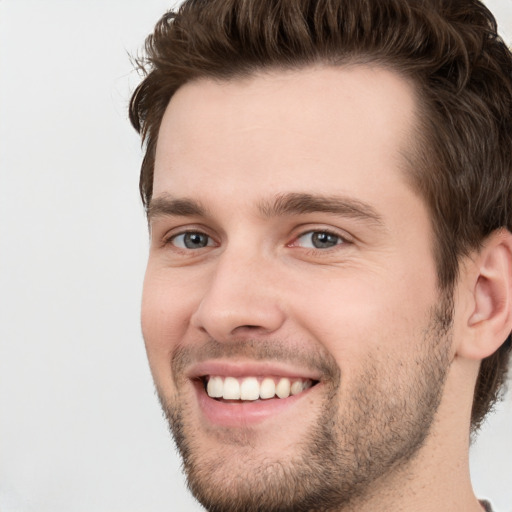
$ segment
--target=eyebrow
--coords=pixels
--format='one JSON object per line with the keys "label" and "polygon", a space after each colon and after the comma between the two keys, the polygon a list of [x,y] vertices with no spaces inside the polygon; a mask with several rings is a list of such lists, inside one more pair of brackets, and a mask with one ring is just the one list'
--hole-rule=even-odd
{"label": "eyebrow", "polygon": [[318,212],[330,213],[341,216],[363,220],[379,226],[383,225],[383,219],[371,205],[355,199],[343,196],[333,195],[326,196],[301,193],[288,193],[276,196],[273,200],[268,201],[264,201],[259,204],[259,209],[263,216],[268,217],[274,217],[286,215],[315,213]]}
{"label": "eyebrow", "polygon": [[[378,226],[383,226],[383,219],[371,205],[349,197],[334,195],[316,195],[304,193],[289,193],[279,195],[271,199],[259,202],[258,209],[261,215],[266,218],[270,218],[288,215],[302,215],[310,213],[323,212],[365,221]],[[208,211],[200,202],[187,198],[175,198],[166,195],[152,199],[147,209],[148,222],[159,216],[181,216],[185,217],[198,216],[208,216]]]}
{"label": "eyebrow", "polygon": [[150,222],[154,217],[165,216],[207,216],[207,210],[197,201],[186,198],[173,198],[169,196],[161,196],[151,200],[147,208],[147,217]]}

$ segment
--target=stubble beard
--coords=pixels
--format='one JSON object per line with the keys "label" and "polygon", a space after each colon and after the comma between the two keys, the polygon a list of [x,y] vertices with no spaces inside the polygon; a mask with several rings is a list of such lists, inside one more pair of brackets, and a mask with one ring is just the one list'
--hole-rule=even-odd
{"label": "stubble beard", "polygon": [[[159,392],[161,402],[182,460],[189,488],[198,501],[210,512],[296,512],[352,510],[370,496],[377,483],[412,461],[427,438],[440,403],[450,362],[452,304],[445,301],[433,313],[423,341],[423,349],[413,361],[403,361],[397,374],[397,361],[386,362],[369,359],[358,380],[358,386],[345,395],[343,409],[339,394],[341,379],[330,360],[325,361],[324,369],[328,368],[331,375],[330,388],[324,397],[317,423],[304,432],[293,456],[286,459],[262,457],[254,449],[252,432],[241,431],[218,440],[226,445],[225,456],[218,456],[219,450],[212,456],[198,449],[193,427],[187,423],[187,406],[177,400],[170,402]],[[262,344],[250,344],[251,351]],[[242,352],[244,347],[240,346],[235,350]]]}

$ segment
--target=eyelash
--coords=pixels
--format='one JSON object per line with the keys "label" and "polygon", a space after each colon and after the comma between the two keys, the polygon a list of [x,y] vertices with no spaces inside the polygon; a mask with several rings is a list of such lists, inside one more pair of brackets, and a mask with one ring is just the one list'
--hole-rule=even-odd
{"label": "eyelash", "polygon": [[330,237],[334,237],[338,240],[333,246],[321,248],[317,247],[303,247],[303,249],[313,252],[319,251],[323,252],[327,252],[331,250],[335,250],[339,246],[346,244],[351,242],[347,238],[336,232],[328,229],[310,229],[303,232],[296,237],[295,237],[294,241],[287,245],[287,247],[297,247],[295,244],[298,240],[307,235],[313,236],[315,234],[319,234],[326,235]]}
{"label": "eyelash", "polygon": [[[176,233],[175,233],[163,239],[164,245],[172,245],[175,250],[190,253],[188,252],[195,251],[209,247],[213,247],[217,245],[214,239],[210,235],[199,229],[191,229]],[[286,248],[300,247],[302,246],[296,245],[297,241],[307,235],[313,236],[315,233],[329,236],[330,237],[334,237],[338,240],[333,246],[320,248],[318,247],[302,247],[303,250],[309,253],[328,252],[346,244],[350,244],[351,242],[348,238],[332,230],[326,229],[310,229],[301,233],[294,238],[292,242],[286,244]],[[188,234],[196,234],[201,236],[205,236],[209,239],[207,245],[198,248],[180,247],[173,243],[178,237],[187,235]]]}
{"label": "eyelash", "polygon": [[[185,236],[188,234],[194,234],[202,236],[206,236],[210,241],[214,241],[212,237],[203,231],[199,229],[191,229],[177,233],[172,234],[164,239],[164,245],[172,245],[175,249],[188,252],[188,251],[199,250],[195,249],[183,247],[179,247],[173,244],[176,239],[181,236]],[[209,243],[204,247],[200,247],[203,248],[210,247],[215,245],[215,241],[214,243],[210,245]]]}

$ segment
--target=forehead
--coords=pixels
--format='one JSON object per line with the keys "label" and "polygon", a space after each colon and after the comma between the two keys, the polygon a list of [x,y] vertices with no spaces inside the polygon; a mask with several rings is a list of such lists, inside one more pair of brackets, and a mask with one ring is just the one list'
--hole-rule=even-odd
{"label": "forehead", "polygon": [[185,85],[178,90],[169,103],[162,121],[157,147],[153,196],[176,191],[185,195],[217,190],[224,193],[243,190],[247,197],[259,195],[261,199],[268,193],[304,192],[361,194],[361,186],[378,191],[384,183],[391,187],[396,180],[404,181],[399,171],[404,165],[403,153],[410,147],[416,101],[412,85],[397,74],[381,67],[359,65],[340,67],[317,66],[293,71],[275,70],[260,73],[246,78],[221,81],[202,79]]}

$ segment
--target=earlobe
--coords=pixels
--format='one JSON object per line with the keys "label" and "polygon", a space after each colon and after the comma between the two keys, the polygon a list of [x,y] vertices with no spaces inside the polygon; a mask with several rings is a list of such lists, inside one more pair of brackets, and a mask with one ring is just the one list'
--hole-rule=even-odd
{"label": "earlobe", "polygon": [[477,254],[473,261],[474,267],[472,291],[474,307],[467,321],[467,326],[470,332],[458,349],[458,355],[471,359],[484,359],[496,351],[506,339],[512,330],[512,234],[507,230],[498,230],[488,237],[483,247]]}

